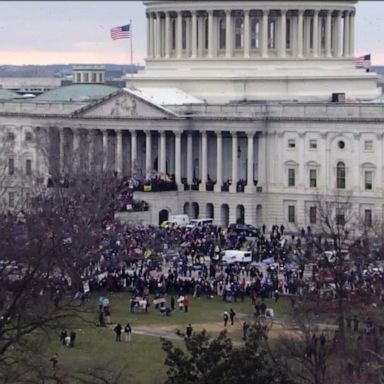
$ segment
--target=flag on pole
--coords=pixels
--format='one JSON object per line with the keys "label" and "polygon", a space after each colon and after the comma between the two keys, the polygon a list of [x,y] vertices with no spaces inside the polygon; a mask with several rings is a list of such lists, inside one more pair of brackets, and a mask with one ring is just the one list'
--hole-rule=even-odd
{"label": "flag on pole", "polygon": [[127,39],[131,37],[130,34],[130,24],[127,25],[111,28],[110,33],[112,40],[122,39],[126,38]]}
{"label": "flag on pole", "polygon": [[354,58],[354,65],[358,68],[370,68],[371,66],[371,54],[368,54],[366,55]]}

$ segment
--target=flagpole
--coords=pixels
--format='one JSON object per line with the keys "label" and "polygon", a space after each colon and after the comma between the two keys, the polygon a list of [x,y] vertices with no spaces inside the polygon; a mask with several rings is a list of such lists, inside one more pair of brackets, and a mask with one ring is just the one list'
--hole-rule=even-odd
{"label": "flagpole", "polygon": [[131,18],[129,23],[130,27],[130,55],[131,73],[131,88],[133,88],[133,32],[132,21]]}

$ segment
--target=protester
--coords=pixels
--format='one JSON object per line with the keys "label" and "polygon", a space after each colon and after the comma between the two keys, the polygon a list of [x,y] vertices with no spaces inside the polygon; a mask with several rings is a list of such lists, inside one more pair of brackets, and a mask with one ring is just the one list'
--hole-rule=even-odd
{"label": "protester", "polygon": [[115,337],[116,342],[121,342],[121,337],[122,327],[120,323],[118,323],[114,328],[114,333],[115,331],[116,339]]}
{"label": "protester", "polygon": [[56,369],[58,364],[59,358],[59,357],[58,353],[54,353],[52,357],[51,356],[50,361],[52,364],[52,368],[55,369]]}
{"label": "protester", "polygon": [[124,328],[124,341],[127,342],[131,342],[131,339],[132,329],[129,323],[127,323]]}
{"label": "protester", "polygon": [[231,325],[234,325],[234,319],[236,315],[235,311],[231,308],[230,307],[229,317],[230,315]]}
{"label": "protester", "polygon": [[228,312],[225,311],[223,317],[224,323],[224,327],[227,327],[227,323],[228,323],[229,316]]}
{"label": "protester", "polygon": [[188,339],[192,336],[193,330],[192,326],[190,325],[192,324],[188,324],[188,326],[186,328],[186,334]]}
{"label": "protester", "polygon": [[247,338],[247,336],[249,328],[249,323],[246,321],[244,321],[242,326],[243,336],[243,338],[244,342]]}

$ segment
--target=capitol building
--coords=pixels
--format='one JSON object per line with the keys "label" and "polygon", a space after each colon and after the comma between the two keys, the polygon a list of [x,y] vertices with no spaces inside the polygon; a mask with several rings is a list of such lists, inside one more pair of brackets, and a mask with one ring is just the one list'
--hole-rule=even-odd
{"label": "capitol building", "polygon": [[383,154],[384,150],[384,106],[376,74],[354,66],[356,1],[348,0],[333,1],[265,0],[208,1],[145,1],[147,24],[147,57],[145,70],[132,78],[128,75],[126,88],[120,89],[100,84],[101,74],[91,68],[77,68],[75,84],[47,92],[31,100],[19,100],[0,93],[0,125],[4,143],[2,155],[7,167],[4,195],[10,207],[21,189],[8,168],[17,169],[28,176],[35,172],[45,179],[55,168],[64,173],[73,162],[73,153],[82,152],[76,166],[115,171],[124,176],[149,175],[155,171],[161,175],[172,175],[178,190],[163,192],[136,192],[134,196],[149,203],[149,212],[129,214],[126,220],[157,224],[169,214],[187,213],[191,217],[212,217],[216,224],[226,226],[239,220],[255,226],[281,224],[292,230],[310,225],[315,228],[318,220],[317,203],[319,196],[331,202],[335,195],[347,198],[357,219],[362,218],[367,224],[384,218]]}

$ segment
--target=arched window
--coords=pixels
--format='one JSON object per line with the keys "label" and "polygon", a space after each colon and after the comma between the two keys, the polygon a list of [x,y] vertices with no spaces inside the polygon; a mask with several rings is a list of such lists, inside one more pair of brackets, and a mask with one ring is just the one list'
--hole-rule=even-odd
{"label": "arched window", "polygon": [[340,163],[337,163],[336,171],[336,175],[337,181],[336,179],[337,189],[345,189],[346,187],[346,173],[345,164],[342,162],[338,162]]}

